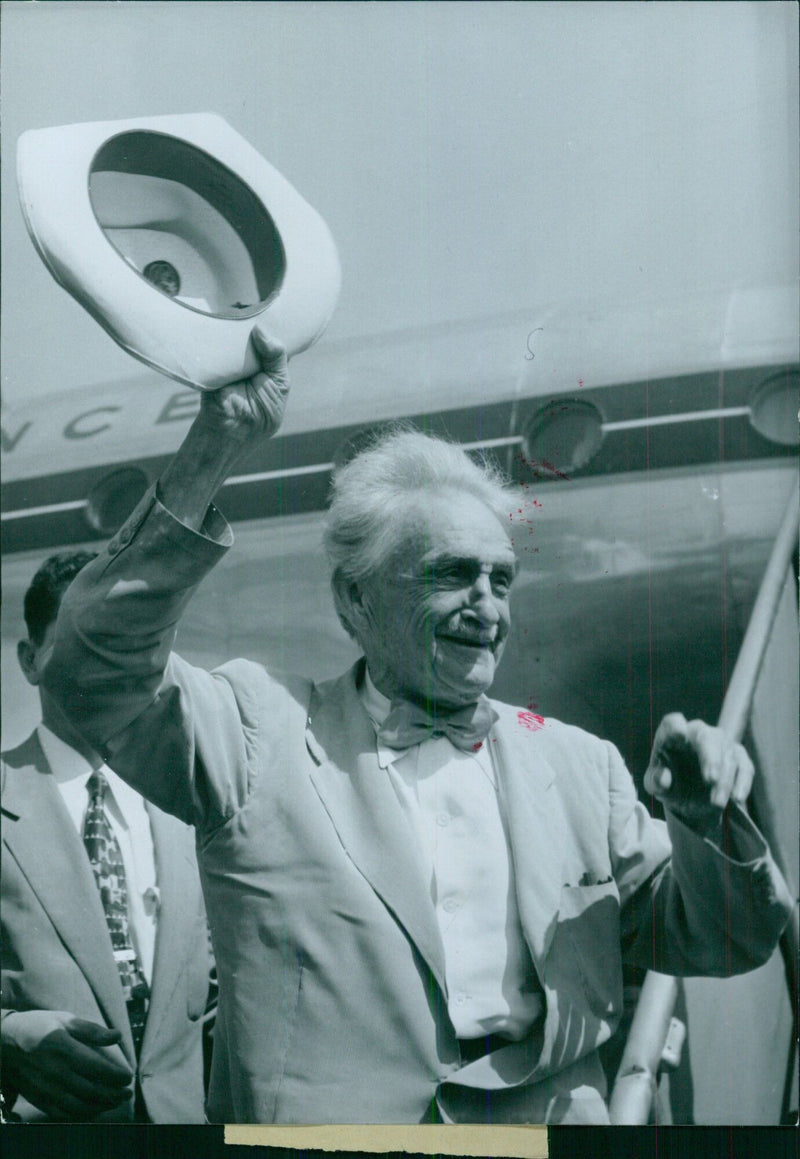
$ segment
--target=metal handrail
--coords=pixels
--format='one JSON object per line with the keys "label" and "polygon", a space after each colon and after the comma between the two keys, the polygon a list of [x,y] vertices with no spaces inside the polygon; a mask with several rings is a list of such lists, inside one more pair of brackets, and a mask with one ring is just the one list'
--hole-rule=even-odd
{"label": "metal handrail", "polygon": [[678,979],[653,971],[647,971],[628,1035],[609,1103],[609,1115],[612,1125],[644,1125],[648,1123],[656,1088],[661,1057],[678,995]]}
{"label": "metal handrail", "polygon": [[[678,979],[653,971],[647,972],[620,1063],[609,1106],[610,1122],[617,1125],[643,1125],[648,1122],[658,1080],[658,1073],[678,994]],[[755,689],[783,587],[797,547],[800,497],[795,483],[784,513],[736,661],[717,723],[731,740],[740,741],[747,726]],[[780,945],[786,962],[793,1013],[797,1027],[797,992],[796,983],[800,934],[796,905]],[[778,864],[787,876],[786,861],[775,838],[772,818],[765,816],[758,819]],[[788,882],[793,890],[796,883]]]}
{"label": "metal handrail", "polygon": [[800,515],[800,494],[795,480],[753,608],[724,699],[718,724],[732,740],[741,740],[747,726],[753,695],[788,569],[792,563],[798,541],[798,519]]}

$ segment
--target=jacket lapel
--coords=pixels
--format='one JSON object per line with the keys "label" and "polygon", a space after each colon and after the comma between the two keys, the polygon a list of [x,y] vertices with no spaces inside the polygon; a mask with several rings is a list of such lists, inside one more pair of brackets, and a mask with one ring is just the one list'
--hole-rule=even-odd
{"label": "jacket lapel", "polygon": [[500,702],[491,702],[500,716],[489,737],[498,773],[500,791],[507,823],[516,880],[517,900],[524,933],[540,978],[544,975],[542,965],[551,944],[557,922],[562,883],[563,846],[567,830],[559,793],[554,785],[557,773],[547,759],[546,722],[541,731],[531,731],[529,726],[521,723],[516,710]]}
{"label": "jacket lapel", "polygon": [[193,830],[147,803],[153,840],[160,901],[152,976],[151,998],[142,1049],[143,1059],[163,1026],[170,1023],[175,989],[181,974],[186,969],[188,952],[196,943],[193,935],[197,919],[197,869],[192,857],[194,839]]}
{"label": "jacket lapel", "polygon": [[385,772],[377,761],[375,733],[356,689],[357,664],[350,672],[313,693],[306,734],[308,747],[316,763],[310,777],[348,855],[387,907],[393,912],[430,968],[441,989],[446,993],[443,947],[428,886],[414,852],[417,844]]}
{"label": "jacket lapel", "polygon": [[5,757],[5,783],[3,787],[3,839],[59,934],[67,950],[84,974],[108,1023],[123,1031],[123,1049],[132,1063],[134,1055],[127,1014],[116,966],[112,955],[107,926],[101,900],[85,850],[66,809],[35,732],[24,745]]}

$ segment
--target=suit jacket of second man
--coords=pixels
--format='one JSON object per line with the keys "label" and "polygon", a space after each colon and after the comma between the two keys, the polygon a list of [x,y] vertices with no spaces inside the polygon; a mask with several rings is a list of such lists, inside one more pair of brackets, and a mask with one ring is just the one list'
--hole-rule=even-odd
{"label": "suit jacket of second man", "polygon": [[[120,1049],[133,1069],[136,1062],[128,1017],[99,893],[83,844],[68,814],[35,732],[22,745],[3,755],[2,812],[2,944],[2,1010],[61,1009],[82,1018],[119,1029],[124,1037]],[[191,827],[148,805],[158,875],[160,902],[149,1012],[138,1067],[143,1099],[152,1120],[165,1123],[202,1122],[204,1118],[202,1023],[209,985],[208,941]],[[4,1094],[24,1119],[42,1118],[41,1113],[4,1085]],[[111,1117],[130,1117],[130,1106]]]}

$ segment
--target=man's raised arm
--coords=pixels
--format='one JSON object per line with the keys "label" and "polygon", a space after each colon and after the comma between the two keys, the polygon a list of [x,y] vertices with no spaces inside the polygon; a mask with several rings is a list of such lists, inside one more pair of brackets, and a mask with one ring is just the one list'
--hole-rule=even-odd
{"label": "man's raised arm", "polygon": [[212,392],[203,392],[200,411],[181,446],[159,481],[158,494],[165,507],[186,526],[196,531],[201,530],[209,505],[239,459],[258,441],[272,436],[280,427],[289,390],[287,362],[284,350],[256,330],[252,339],[263,369],[251,378]]}
{"label": "man's raised arm", "polygon": [[44,693],[111,767],[157,805],[191,823],[212,825],[225,819],[240,800],[248,782],[249,760],[242,723],[251,708],[253,667],[242,661],[226,665],[222,676],[191,667],[171,653],[178,621],[192,594],[232,541],[230,530],[211,502],[241,456],[279,429],[289,389],[286,357],[282,348],[256,332],[253,339],[263,369],[251,378],[203,395],[200,411],[170,465],[101,554],[78,575],[62,600],[52,649],[44,664],[41,681]]}

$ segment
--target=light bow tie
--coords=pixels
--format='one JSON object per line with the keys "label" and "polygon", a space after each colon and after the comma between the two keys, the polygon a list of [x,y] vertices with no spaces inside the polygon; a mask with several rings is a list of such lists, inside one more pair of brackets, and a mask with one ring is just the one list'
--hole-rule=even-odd
{"label": "light bow tie", "polygon": [[406,749],[433,737],[446,736],[454,746],[464,751],[476,751],[481,745],[498,717],[487,697],[481,696],[476,703],[451,711],[436,711],[431,713],[408,701],[393,701],[389,714],[378,730],[378,739],[385,746],[394,750]]}

